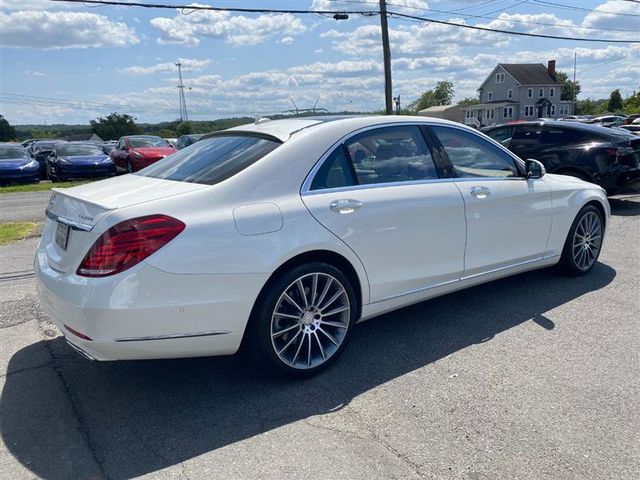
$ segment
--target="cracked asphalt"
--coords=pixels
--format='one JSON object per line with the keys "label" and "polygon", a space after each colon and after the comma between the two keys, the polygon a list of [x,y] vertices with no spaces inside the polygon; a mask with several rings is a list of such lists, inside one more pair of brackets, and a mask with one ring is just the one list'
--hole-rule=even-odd
{"label": "cracked asphalt", "polygon": [[640,196],[612,199],[613,217],[600,262],[587,277],[565,278],[551,269],[528,273],[422,303],[359,325],[346,352],[331,370],[306,381],[278,381],[248,367],[235,357],[161,361],[99,363],[86,361],[70,350],[42,312],[35,295],[32,260],[37,238],[0,247],[0,389],[0,478],[121,479],[137,477],[165,479],[213,478],[308,479],[631,479],[640,477]]}

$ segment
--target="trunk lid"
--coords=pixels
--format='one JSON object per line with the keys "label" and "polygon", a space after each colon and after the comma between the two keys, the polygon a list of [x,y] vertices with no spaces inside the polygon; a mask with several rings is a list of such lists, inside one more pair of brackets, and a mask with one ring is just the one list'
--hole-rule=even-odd
{"label": "trunk lid", "polygon": [[134,175],[126,175],[67,189],[53,189],[53,193],[46,211],[47,218],[42,235],[42,248],[50,266],[60,272],[71,272],[77,267],[90,247],[102,233],[102,229],[97,233],[93,227],[114,210],[207,188],[207,185],[183,182],[177,182]]}

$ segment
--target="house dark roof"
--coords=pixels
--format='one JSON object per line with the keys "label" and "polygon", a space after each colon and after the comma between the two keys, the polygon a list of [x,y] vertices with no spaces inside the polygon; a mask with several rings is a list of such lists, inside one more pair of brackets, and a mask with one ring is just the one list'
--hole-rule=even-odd
{"label": "house dark roof", "polygon": [[548,74],[547,67],[542,64],[506,64],[500,63],[499,65],[518,81],[522,85],[560,84],[556,76],[552,76]]}
{"label": "house dark roof", "polygon": [[93,133],[79,133],[77,134],[72,134],[65,137],[67,141],[97,141],[102,142],[103,140],[97,135]]}

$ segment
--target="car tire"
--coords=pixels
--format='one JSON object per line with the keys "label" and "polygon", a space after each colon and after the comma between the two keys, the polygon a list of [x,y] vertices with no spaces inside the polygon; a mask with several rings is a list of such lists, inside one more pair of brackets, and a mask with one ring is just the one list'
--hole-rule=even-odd
{"label": "car tire", "polygon": [[280,275],[267,285],[259,297],[245,333],[244,350],[258,367],[263,367],[280,376],[302,378],[314,375],[328,368],[339,356],[346,346],[359,312],[356,293],[351,282],[344,273],[332,265],[321,262],[313,262],[295,267]]}
{"label": "car tire", "polygon": [[566,239],[559,264],[560,269],[565,273],[570,275],[577,276],[583,275],[589,272],[595,264],[601,251],[602,244],[604,233],[604,222],[602,214],[594,205],[587,205],[580,210],[576,216],[572,224]]}

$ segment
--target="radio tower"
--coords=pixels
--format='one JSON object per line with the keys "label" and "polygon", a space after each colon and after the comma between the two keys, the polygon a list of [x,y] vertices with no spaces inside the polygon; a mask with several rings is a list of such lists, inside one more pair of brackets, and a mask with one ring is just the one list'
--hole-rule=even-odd
{"label": "radio tower", "polygon": [[179,60],[175,65],[178,67],[179,81],[178,87],[179,95],[180,120],[181,121],[188,121],[187,107],[184,92],[184,86],[181,71],[181,64]]}

